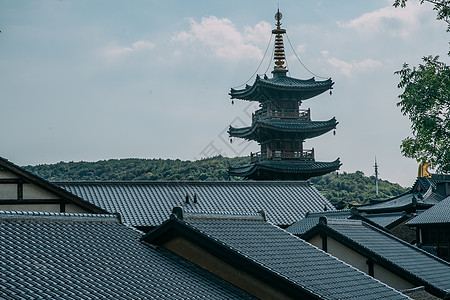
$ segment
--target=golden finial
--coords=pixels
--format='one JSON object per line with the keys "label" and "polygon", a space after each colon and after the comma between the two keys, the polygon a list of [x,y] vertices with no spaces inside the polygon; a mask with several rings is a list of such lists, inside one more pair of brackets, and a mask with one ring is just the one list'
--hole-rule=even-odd
{"label": "golden finial", "polygon": [[430,165],[431,164],[427,162],[424,162],[420,163],[418,171],[418,177],[424,177],[431,178],[431,174],[428,170],[428,168]]}
{"label": "golden finial", "polygon": [[277,28],[272,30],[272,34],[275,34],[275,40],[274,59],[275,63],[274,70],[286,70],[286,67],[284,66],[285,60],[285,54],[284,47],[283,38],[282,34],[286,33],[286,30],[281,28],[281,24],[282,15],[278,9],[276,14],[275,15],[275,19],[277,22],[276,24]]}
{"label": "golden finial", "polygon": [[282,15],[279,10],[278,8],[276,15],[275,13],[275,20],[277,20],[276,27],[277,25],[277,29],[280,29],[280,27],[282,23],[279,21],[282,19]]}

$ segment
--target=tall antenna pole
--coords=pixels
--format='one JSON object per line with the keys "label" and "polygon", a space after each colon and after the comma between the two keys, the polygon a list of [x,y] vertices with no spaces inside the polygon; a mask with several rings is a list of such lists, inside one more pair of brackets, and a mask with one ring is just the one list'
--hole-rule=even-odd
{"label": "tall antenna pole", "polygon": [[374,166],[375,170],[375,176],[376,192],[377,197],[378,195],[378,173],[379,175],[378,170],[378,165],[376,159],[376,155],[375,157],[375,162]]}

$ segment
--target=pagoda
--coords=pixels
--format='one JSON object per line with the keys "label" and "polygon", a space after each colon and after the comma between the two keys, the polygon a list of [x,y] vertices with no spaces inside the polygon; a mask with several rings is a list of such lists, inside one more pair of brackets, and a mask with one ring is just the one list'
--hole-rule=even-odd
{"label": "pagoda", "polygon": [[323,175],[338,170],[341,164],[339,158],[331,162],[324,162],[316,161],[314,149],[308,150],[303,148],[303,144],[306,139],[317,137],[335,129],[338,123],[334,117],[327,121],[312,121],[310,109],[300,109],[302,101],[312,98],[330,90],[330,94],[334,82],[330,79],[318,81],[314,78],[303,80],[287,76],[288,71],[285,65],[285,53],[283,39],[286,30],[281,28],[281,21],[282,15],[279,11],[275,14],[276,28],[271,31],[275,35],[274,56],[274,67],[271,78],[264,74],[263,76],[257,75],[253,86],[246,85],[244,89],[231,89],[230,93],[231,99],[239,99],[259,102],[260,108],[253,113],[251,126],[240,128],[230,127],[228,131],[230,137],[234,137],[257,141],[261,147],[260,153],[251,153],[250,164],[238,167],[229,166],[228,175],[237,176],[255,180],[306,180],[312,177]]}

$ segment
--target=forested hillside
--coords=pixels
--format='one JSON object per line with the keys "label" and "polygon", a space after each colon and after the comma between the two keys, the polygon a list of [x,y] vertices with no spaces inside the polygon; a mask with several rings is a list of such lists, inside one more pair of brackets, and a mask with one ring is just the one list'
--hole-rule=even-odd
{"label": "forested hillside", "polygon": [[347,208],[349,204],[353,205],[362,204],[368,204],[370,200],[380,200],[390,198],[407,192],[409,189],[401,187],[400,185],[384,180],[378,180],[379,192],[379,196],[376,195],[375,180],[374,176],[366,177],[362,171],[357,171],[354,173],[333,173],[318,177],[311,178],[311,182],[321,191],[323,195],[335,205],[340,202],[343,202]]}
{"label": "forested hillside", "polygon": [[[24,168],[49,181],[132,181],[155,180],[229,180],[227,173],[228,164],[238,165],[247,163],[248,157],[227,158],[220,156],[196,161],[187,161],[163,159],[115,159],[92,162],[64,162],[48,165],[26,166]],[[334,204],[342,202],[346,205],[351,204],[363,204],[368,203],[370,199],[384,199],[404,193],[408,190],[384,180],[379,180],[379,196],[375,196],[375,180],[374,176],[366,177],[362,172],[358,171],[354,173],[333,173],[310,179],[313,184]],[[231,178],[231,180],[238,180],[238,178]]]}

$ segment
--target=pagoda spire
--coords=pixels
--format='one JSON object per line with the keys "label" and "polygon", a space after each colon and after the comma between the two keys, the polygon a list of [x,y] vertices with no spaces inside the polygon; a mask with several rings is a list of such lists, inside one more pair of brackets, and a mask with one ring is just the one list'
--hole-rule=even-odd
{"label": "pagoda spire", "polygon": [[275,34],[275,40],[274,59],[275,63],[274,70],[273,72],[280,71],[287,72],[287,69],[285,65],[285,52],[284,47],[283,36],[286,32],[286,30],[281,28],[281,24],[282,15],[278,9],[276,14],[275,15],[275,19],[277,22],[276,24],[277,28],[272,30],[272,34]]}
{"label": "pagoda spire", "polygon": [[304,80],[288,76],[283,36],[287,31],[281,27],[282,15],[278,9],[275,15],[276,24],[271,34],[275,35],[273,75],[270,79],[266,74],[262,77],[258,74],[253,85],[247,85],[242,89],[231,89],[229,94],[231,98],[259,102],[259,109],[252,114],[252,126],[238,128],[231,126],[228,131],[230,136],[255,141],[260,145],[260,152],[250,154],[250,164],[234,167],[230,166],[228,172],[229,176],[238,176],[254,180],[305,180],[338,170],[341,165],[339,158],[331,162],[316,161],[314,149],[304,149],[305,140],[320,136],[335,128],[338,123],[335,118],[325,121],[317,121],[311,120],[310,110],[300,108],[302,101],[313,98],[331,89],[334,83],[331,79],[317,81],[313,78]]}

